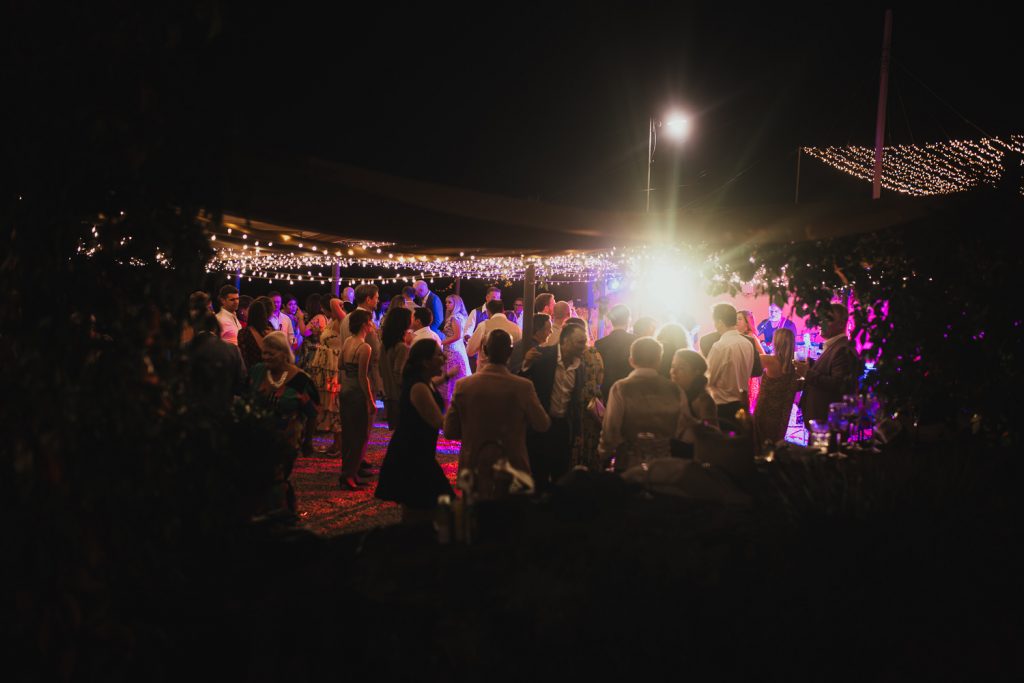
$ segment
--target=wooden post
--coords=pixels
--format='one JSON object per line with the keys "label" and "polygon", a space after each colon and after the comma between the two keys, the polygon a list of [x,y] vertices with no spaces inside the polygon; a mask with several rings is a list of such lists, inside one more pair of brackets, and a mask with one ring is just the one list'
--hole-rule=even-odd
{"label": "wooden post", "polygon": [[524,339],[532,338],[533,330],[534,301],[536,297],[536,269],[534,263],[527,266],[524,282],[524,317],[522,330]]}
{"label": "wooden post", "polygon": [[606,281],[602,278],[600,283],[599,302],[599,308],[598,313],[599,317],[597,333],[597,339],[602,339],[605,335],[605,321],[607,313],[607,300]]}
{"label": "wooden post", "polygon": [[336,260],[333,265],[332,278],[332,289],[335,298],[340,298],[340,263]]}
{"label": "wooden post", "polygon": [[876,125],[875,152],[872,199],[880,199],[882,169],[883,165],[883,152],[887,98],[888,76],[891,48],[891,38],[893,17],[891,9],[887,9],[885,17],[881,64],[881,70],[879,96]]}
{"label": "wooden post", "polygon": [[461,297],[461,292],[460,294],[461,286],[461,276],[456,276],[454,284],[455,290],[455,294]]}

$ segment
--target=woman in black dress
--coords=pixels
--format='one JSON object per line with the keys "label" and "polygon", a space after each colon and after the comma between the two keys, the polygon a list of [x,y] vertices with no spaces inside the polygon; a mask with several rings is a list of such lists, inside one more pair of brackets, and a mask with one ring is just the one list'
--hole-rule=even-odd
{"label": "woman in black dress", "polygon": [[375,495],[381,499],[400,503],[403,508],[403,520],[410,521],[423,517],[436,506],[438,496],[444,494],[455,496],[450,484],[436,458],[436,447],[439,431],[443,422],[443,400],[430,379],[441,374],[445,362],[443,352],[433,339],[425,339],[415,343],[410,350],[403,374],[398,424],[390,442],[381,469]]}

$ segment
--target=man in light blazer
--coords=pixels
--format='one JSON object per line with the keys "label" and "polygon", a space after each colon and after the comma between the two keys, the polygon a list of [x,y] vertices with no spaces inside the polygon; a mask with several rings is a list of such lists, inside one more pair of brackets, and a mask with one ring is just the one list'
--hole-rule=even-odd
{"label": "man in light blazer", "polygon": [[458,381],[443,426],[445,438],[462,440],[459,458],[459,470],[468,469],[473,472],[477,494],[483,498],[499,497],[507,493],[507,482],[496,476],[493,465],[504,457],[513,468],[529,474],[530,464],[526,444],[527,427],[536,432],[545,432],[552,422],[543,407],[530,380],[512,374],[506,366],[513,347],[511,336],[505,330],[497,329],[489,332],[484,349],[489,361],[478,372]]}

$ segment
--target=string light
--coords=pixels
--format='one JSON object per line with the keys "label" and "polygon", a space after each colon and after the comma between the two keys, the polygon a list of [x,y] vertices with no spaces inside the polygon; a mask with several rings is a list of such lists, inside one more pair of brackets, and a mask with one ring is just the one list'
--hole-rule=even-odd
{"label": "string light", "polygon": [[[948,194],[973,189],[982,184],[995,186],[1002,179],[1007,152],[1024,153],[1024,135],[1010,135],[1008,142],[998,138],[983,138],[977,141],[958,140],[920,145],[899,145],[884,148],[881,184],[886,189],[913,196],[928,196]],[[874,173],[874,149],[862,146],[840,147],[803,147],[804,152],[836,169],[865,181],[872,181]]]}

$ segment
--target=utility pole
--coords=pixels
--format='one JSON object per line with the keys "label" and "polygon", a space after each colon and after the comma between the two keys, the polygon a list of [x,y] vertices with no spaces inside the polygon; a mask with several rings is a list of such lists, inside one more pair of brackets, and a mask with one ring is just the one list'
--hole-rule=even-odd
{"label": "utility pole", "polygon": [[876,126],[875,149],[875,159],[872,198],[876,200],[880,198],[883,161],[883,152],[886,112],[889,66],[891,55],[891,41],[893,14],[891,9],[887,9],[885,16],[882,51],[879,95]]}

